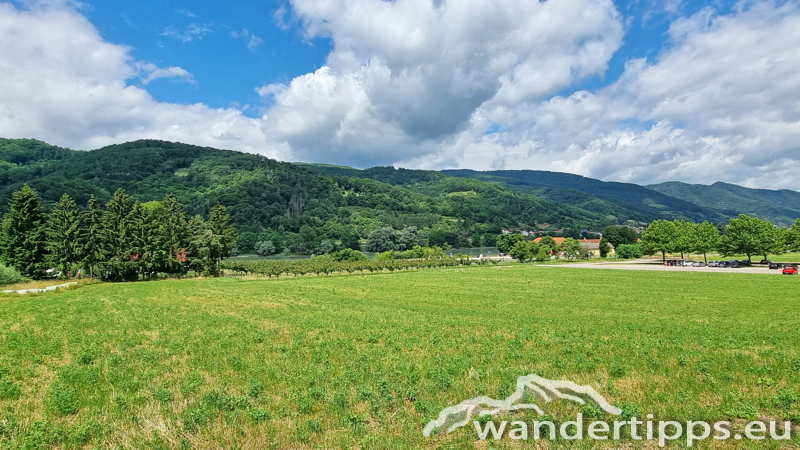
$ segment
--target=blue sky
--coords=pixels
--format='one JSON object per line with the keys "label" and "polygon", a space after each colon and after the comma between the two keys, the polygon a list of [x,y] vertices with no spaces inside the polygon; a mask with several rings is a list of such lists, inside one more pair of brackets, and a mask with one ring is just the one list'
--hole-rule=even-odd
{"label": "blue sky", "polygon": [[569,172],[601,179],[647,184],[675,180],[697,183],[728,182],[754,187],[795,189],[800,159],[800,0],[528,0],[241,0],[233,4],[214,1],[0,0],[0,137],[40,139],[57,145],[86,150],[137,139],[161,139],[256,153],[283,160],[344,164],[359,167],[390,165],[414,168],[529,169]]}
{"label": "blue sky", "polygon": [[[136,58],[153,62],[161,66],[180,66],[193,74],[197,85],[176,83],[167,80],[156,80],[146,88],[159,100],[167,102],[190,103],[200,102],[216,108],[229,106],[234,102],[244,105],[257,106],[260,102],[256,87],[271,83],[290,80],[299,75],[313,71],[322,66],[331,48],[331,40],[319,38],[307,40],[296,26],[282,30],[276,23],[274,15],[284,3],[264,0],[238,0],[232,8],[231,3],[215,1],[177,1],[141,0],[134,2],[118,0],[85,1],[84,13],[109,41],[130,46]],[[252,45],[244,30],[258,38]],[[257,115],[257,109],[248,111],[249,115]],[[242,37],[233,37],[232,33],[237,33]]]}
{"label": "blue sky", "polygon": [[[116,0],[82,0],[84,6],[81,10],[109,41],[130,46],[136,58],[153,62],[161,66],[180,66],[193,74],[196,84],[178,83],[165,79],[153,81],[146,88],[159,101],[183,103],[203,103],[215,108],[238,104],[252,106],[245,113],[252,117],[258,116],[260,100],[255,88],[271,83],[284,82],[322,67],[333,46],[330,38],[304,38],[302,26],[290,19],[290,5],[284,1],[262,0],[239,0],[232,8],[229,3],[216,1],[142,0],[135,2]],[[662,3],[643,0],[619,1],[615,4],[625,21],[625,36],[623,44],[610,61],[607,72],[582,81],[560,91],[557,95],[568,95],[580,89],[593,90],[614,82],[622,74],[626,60],[633,58],[654,58],[668,41],[666,33],[674,17],[692,15],[703,8],[712,7],[721,12],[728,11],[735,2],[714,0],[683,2],[674,10],[666,10]],[[286,11],[283,26],[278,23],[275,16],[279,10]],[[251,46],[245,30],[258,38]],[[233,38],[232,32],[243,36]]]}

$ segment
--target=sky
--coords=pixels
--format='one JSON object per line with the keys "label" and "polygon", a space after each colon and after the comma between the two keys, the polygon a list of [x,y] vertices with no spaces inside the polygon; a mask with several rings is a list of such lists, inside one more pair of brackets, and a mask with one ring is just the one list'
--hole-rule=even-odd
{"label": "sky", "polygon": [[341,164],[362,168],[377,165],[429,169],[530,169],[569,172],[600,179],[647,184],[669,181],[709,184],[720,180],[758,188],[800,190],[796,180],[800,161],[800,1],[576,0],[241,0],[233,3],[200,0],[0,0],[0,137],[39,139],[55,145],[87,150],[138,139],[159,139],[257,153],[281,160]]}

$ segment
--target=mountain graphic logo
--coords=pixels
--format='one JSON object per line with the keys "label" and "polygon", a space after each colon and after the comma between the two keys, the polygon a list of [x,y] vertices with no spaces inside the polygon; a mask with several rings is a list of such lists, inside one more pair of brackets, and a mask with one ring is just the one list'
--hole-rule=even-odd
{"label": "mountain graphic logo", "polygon": [[534,374],[517,378],[517,388],[510,396],[503,400],[498,400],[484,396],[466,400],[457,405],[448,407],[441,411],[436,419],[428,423],[423,430],[424,437],[428,437],[434,432],[446,427],[447,432],[451,432],[460,427],[467,425],[475,415],[496,415],[503,412],[507,412],[532,409],[540,415],[544,415],[544,411],[538,404],[525,402],[526,398],[534,397],[548,403],[557,398],[570,400],[582,405],[587,401],[582,397],[587,397],[592,400],[607,413],[614,415],[621,415],[621,409],[610,404],[590,386],[581,386],[573,382],[564,380],[549,380]]}

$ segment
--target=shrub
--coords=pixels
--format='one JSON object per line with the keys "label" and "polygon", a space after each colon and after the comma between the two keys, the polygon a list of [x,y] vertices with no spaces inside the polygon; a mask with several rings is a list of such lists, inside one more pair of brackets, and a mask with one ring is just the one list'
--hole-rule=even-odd
{"label": "shrub", "polygon": [[342,261],[363,261],[369,259],[366,255],[360,251],[347,248],[330,254],[332,260],[341,262]]}
{"label": "shrub", "polygon": [[7,285],[19,283],[24,282],[25,278],[14,268],[10,266],[6,266],[0,263],[0,285]]}
{"label": "shrub", "polygon": [[639,244],[622,244],[616,249],[616,253],[619,258],[626,259],[632,259],[641,258],[643,255],[643,250]]}
{"label": "shrub", "polygon": [[257,254],[263,256],[268,256],[274,254],[276,251],[276,247],[272,241],[262,241],[256,243],[255,248]]}

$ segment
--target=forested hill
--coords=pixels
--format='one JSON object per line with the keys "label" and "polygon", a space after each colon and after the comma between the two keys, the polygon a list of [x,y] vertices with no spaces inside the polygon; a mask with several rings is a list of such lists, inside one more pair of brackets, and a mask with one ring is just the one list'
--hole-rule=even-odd
{"label": "forested hill", "polygon": [[696,221],[726,222],[732,215],[699,205],[630,183],[608,182],[572,174],[545,171],[525,170],[478,171],[468,170],[444,170],[443,174],[494,182],[518,191],[536,195],[556,204],[568,204],[589,212],[615,218],[621,223],[628,221],[641,222],[648,222],[659,219],[682,219]]}
{"label": "forested hill", "polygon": [[270,240],[298,252],[310,251],[323,240],[338,241],[355,237],[363,238],[371,231],[388,226],[398,229],[415,226],[437,236],[440,241],[455,246],[490,242],[503,227],[528,229],[601,228],[609,223],[598,215],[588,215],[564,205],[554,205],[536,196],[517,192],[493,183],[446,176],[438,172],[396,171],[391,168],[374,168],[375,180],[350,173],[324,174],[302,165],[279,162],[262,156],[160,141],[145,140],[110,146],[91,151],[76,151],[51,146],[39,141],[0,139],[0,209],[6,209],[12,193],[26,183],[39,192],[47,210],[65,192],[82,207],[93,194],[101,204],[107,202],[117,188],[121,188],[140,202],[159,200],[173,192],[190,215],[206,214],[217,202],[227,207],[233,221],[242,232],[267,233]]}
{"label": "forested hill", "polygon": [[[432,243],[459,245],[491,244],[501,228],[559,230],[599,230],[610,224],[645,224],[653,220],[679,218],[723,222],[740,213],[749,213],[787,224],[800,215],[800,194],[793,192],[758,191],[720,183],[709,187],[672,184],[646,187],[630,184],[604,182],[574,175],[532,171],[499,171],[495,172],[406,170],[383,166],[362,170],[342,166],[284,163],[258,155],[152,140],[137,141],[90,151],[78,151],[52,146],[39,141],[0,139],[0,212],[5,211],[12,193],[26,183],[39,192],[47,209],[66,192],[82,207],[92,195],[102,204],[108,201],[115,190],[121,188],[142,203],[161,199],[173,192],[190,215],[206,215],[217,202],[227,207],[236,226],[242,233],[263,234],[257,239],[272,241],[296,252],[311,251],[324,240],[336,242],[364,239],[369,232],[388,226],[398,229],[414,226],[437,238]],[[714,192],[718,200],[705,193]]]}
{"label": "forested hill", "polygon": [[727,216],[733,216],[741,213],[759,217],[771,221],[777,225],[786,226],[793,224],[800,215],[800,192],[789,190],[775,190],[753,189],[731,184],[719,182],[710,185],[690,184],[679,182],[668,182],[659,184],[646,186],[648,189],[692,203],[701,207],[720,211]]}

